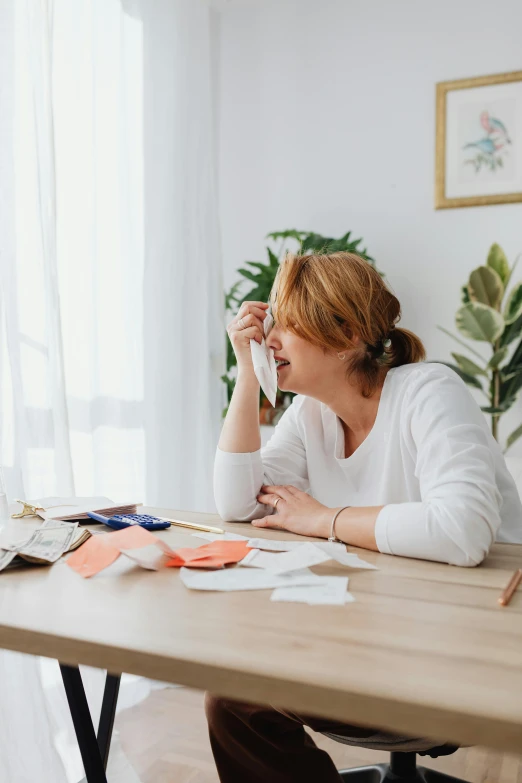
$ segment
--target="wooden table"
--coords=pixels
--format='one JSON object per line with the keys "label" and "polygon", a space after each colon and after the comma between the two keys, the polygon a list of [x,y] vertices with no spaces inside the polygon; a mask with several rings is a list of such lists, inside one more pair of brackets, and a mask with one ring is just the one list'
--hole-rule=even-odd
{"label": "wooden table", "polygon": [[[350,588],[357,601],[340,608],[270,602],[270,591],[226,593],[190,591],[182,585],[176,568],[152,573],[121,561],[92,579],[82,579],[61,561],[51,568],[29,568],[0,574],[0,647],[58,659],[63,664],[86,664],[116,673],[128,672],[249,701],[269,703],[309,713],[462,744],[479,744],[505,751],[522,752],[522,589],[507,608],[498,607],[497,598],[514,570],[522,564],[522,546],[496,544],[482,567],[467,569],[355,550],[379,567],[378,571],[349,570]],[[147,512],[223,526],[213,515],[148,508]],[[173,547],[205,543],[176,527],[159,534]],[[255,530],[246,523],[223,525],[237,533],[275,538],[296,538],[290,534]],[[314,569],[316,573],[332,574],[347,573],[340,565],[330,563]]]}

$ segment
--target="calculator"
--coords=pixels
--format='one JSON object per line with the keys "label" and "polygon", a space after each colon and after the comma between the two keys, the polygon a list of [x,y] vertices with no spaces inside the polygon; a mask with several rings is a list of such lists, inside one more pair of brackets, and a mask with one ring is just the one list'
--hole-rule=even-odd
{"label": "calculator", "polygon": [[148,530],[160,530],[170,528],[171,522],[146,514],[139,514],[117,515],[110,517],[106,517],[94,512],[87,512],[88,516],[94,520],[102,523],[116,530],[124,529],[133,525],[138,525]]}

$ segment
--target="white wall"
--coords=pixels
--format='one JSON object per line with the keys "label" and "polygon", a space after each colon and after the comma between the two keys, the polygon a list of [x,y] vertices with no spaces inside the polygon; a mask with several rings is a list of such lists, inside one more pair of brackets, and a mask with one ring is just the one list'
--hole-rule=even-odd
{"label": "white wall", "polygon": [[[522,1],[514,0],[432,0],[263,0],[233,4],[221,12],[219,74],[219,163],[223,250],[226,284],[235,280],[234,270],[245,260],[263,257],[264,237],[269,231],[295,227],[338,236],[349,229],[362,236],[403,304],[403,325],[416,331],[426,343],[429,358],[448,358],[455,345],[435,328],[438,323],[453,330],[454,313],[459,304],[459,290],[473,267],[483,263],[491,242],[498,241],[512,260],[522,249],[522,204],[434,211],[435,82],[522,69]],[[508,431],[521,420],[521,403],[506,425]]]}

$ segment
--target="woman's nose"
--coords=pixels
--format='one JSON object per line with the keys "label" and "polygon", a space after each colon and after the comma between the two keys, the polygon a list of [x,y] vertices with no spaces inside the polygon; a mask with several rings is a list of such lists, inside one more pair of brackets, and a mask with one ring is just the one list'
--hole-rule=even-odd
{"label": "woman's nose", "polygon": [[279,337],[278,331],[278,327],[274,326],[270,331],[266,339],[266,345],[270,348],[278,351],[281,347],[281,341]]}

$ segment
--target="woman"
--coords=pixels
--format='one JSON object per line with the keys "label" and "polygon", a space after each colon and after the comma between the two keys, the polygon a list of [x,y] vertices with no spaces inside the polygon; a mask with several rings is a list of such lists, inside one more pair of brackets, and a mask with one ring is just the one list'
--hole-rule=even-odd
{"label": "woman", "polygon": [[[395,326],[400,317],[400,304],[371,265],[353,254],[337,253],[331,255],[287,256],[280,268],[271,299],[275,323],[266,340],[276,355],[279,389],[299,394],[283,416],[269,444],[261,451],[258,418],[259,387],[251,360],[250,339],[261,342],[268,304],[245,301],[228,331],[238,362],[237,381],[218,447],[215,468],[215,497],[219,513],[226,520],[251,520],[255,527],[279,528],[303,535],[336,539],[350,545],[390,554],[434,560],[459,566],[475,566],[483,560],[494,540],[522,542],[522,508],[514,482],[480,409],[459,377],[443,365],[422,363],[426,353],[418,336]],[[291,714],[278,710],[207,697],[207,709],[212,747],[222,781],[289,783],[293,781],[340,781],[333,762],[305,733],[303,725],[343,738],[344,742],[378,748],[421,750],[438,744],[427,739],[405,737]]]}

